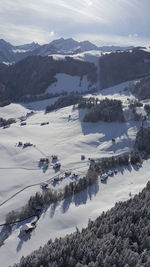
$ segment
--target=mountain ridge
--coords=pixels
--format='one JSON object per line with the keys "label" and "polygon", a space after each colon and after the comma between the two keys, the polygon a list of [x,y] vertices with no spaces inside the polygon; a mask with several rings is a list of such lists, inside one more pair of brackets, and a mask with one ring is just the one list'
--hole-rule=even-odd
{"label": "mountain ridge", "polygon": [[127,49],[132,49],[133,47],[108,46],[105,46],[99,47],[87,40],[83,41],[77,41],[72,38],[61,38],[54,40],[47,44],[40,45],[40,44],[34,42],[26,44],[20,45],[15,46],[8,42],[3,39],[0,39],[0,62],[14,63],[30,55],[36,55],[45,56],[50,55],[55,53],[58,54],[75,54],[87,51],[95,50],[104,52],[108,52],[112,51],[121,50],[123,51]]}

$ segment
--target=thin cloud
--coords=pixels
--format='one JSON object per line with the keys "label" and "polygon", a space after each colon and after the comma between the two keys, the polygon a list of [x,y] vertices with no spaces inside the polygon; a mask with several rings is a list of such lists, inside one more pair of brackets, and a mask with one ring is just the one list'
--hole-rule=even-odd
{"label": "thin cloud", "polygon": [[[149,10],[150,10],[150,0],[106,0],[60,0],[31,0],[27,2],[23,0],[1,0],[0,17],[0,37],[15,43],[20,43],[34,41],[42,43],[49,42],[54,38],[65,37],[89,36],[90,40],[93,41],[93,36],[97,36],[96,41],[97,44],[103,42],[104,44],[110,40],[111,42],[120,42],[124,41],[129,42],[136,41],[135,45],[143,41],[149,42],[150,34],[148,25],[150,24]],[[117,37],[115,39],[111,39],[113,35]]]}

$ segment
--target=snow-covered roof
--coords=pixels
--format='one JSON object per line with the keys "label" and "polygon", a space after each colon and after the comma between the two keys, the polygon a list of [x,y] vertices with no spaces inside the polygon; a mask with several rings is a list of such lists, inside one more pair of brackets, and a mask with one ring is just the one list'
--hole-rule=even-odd
{"label": "snow-covered roof", "polygon": [[21,231],[25,231],[31,229],[35,228],[33,227],[35,226],[31,225],[31,223],[26,223],[26,224],[22,226]]}

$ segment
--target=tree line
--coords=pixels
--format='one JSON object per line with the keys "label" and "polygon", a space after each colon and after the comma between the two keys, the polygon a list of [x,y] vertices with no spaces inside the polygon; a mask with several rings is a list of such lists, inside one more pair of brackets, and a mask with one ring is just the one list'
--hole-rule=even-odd
{"label": "tree line", "polygon": [[82,96],[78,94],[70,93],[72,94],[68,94],[64,96],[59,97],[55,102],[56,103],[47,106],[45,112],[46,113],[50,112],[54,110],[69,106],[70,105],[74,105],[78,103],[82,100]]}
{"label": "tree line", "polygon": [[63,188],[58,191],[51,188],[46,189],[41,192],[37,192],[34,196],[31,196],[27,204],[21,208],[22,209],[16,211],[14,210],[10,212],[6,215],[5,222],[8,223],[14,222],[31,216],[36,214],[39,215],[39,210],[41,213],[44,206],[48,206],[53,203],[55,203],[73,195],[85,189],[96,182],[98,178],[98,176],[96,172],[92,170],[88,170],[87,174],[78,181],[74,182],[76,181],[70,183]]}

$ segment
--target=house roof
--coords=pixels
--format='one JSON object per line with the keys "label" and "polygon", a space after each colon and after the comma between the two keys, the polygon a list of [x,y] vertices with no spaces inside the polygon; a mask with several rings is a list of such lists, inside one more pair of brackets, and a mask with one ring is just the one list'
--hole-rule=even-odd
{"label": "house roof", "polygon": [[21,231],[25,231],[31,229],[35,228],[33,227],[35,226],[31,225],[31,223],[26,223],[26,224],[22,226]]}

